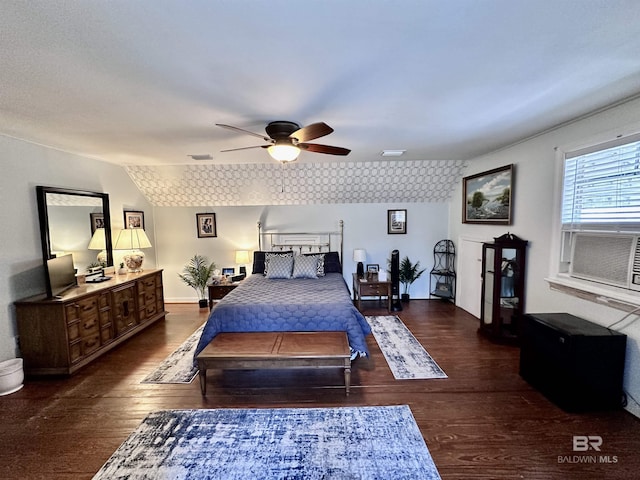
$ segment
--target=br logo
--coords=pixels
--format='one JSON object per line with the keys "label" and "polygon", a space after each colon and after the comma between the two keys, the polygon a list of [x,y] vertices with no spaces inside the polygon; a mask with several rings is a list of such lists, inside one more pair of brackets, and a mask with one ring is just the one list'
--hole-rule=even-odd
{"label": "br logo", "polygon": [[591,450],[600,451],[600,447],[603,442],[602,438],[599,436],[573,436],[573,451],[587,451]]}

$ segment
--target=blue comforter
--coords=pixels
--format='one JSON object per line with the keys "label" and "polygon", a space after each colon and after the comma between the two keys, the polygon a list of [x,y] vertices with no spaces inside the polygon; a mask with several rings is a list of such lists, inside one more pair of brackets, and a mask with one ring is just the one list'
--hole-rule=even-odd
{"label": "blue comforter", "polygon": [[198,354],[218,333],[227,332],[283,331],[346,331],[353,355],[369,355],[365,338],[371,331],[370,327],[363,316],[354,306],[343,278],[340,273],[329,273],[322,277],[311,279],[268,279],[258,274],[252,275],[243,281],[217,304],[211,312],[203,331],[194,355]]}

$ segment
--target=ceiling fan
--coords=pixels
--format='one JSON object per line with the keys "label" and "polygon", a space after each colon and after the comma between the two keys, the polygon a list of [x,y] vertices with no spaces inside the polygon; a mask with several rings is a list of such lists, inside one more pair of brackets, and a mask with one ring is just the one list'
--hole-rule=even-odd
{"label": "ceiling fan", "polygon": [[226,152],[256,148],[266,148],[271,157],[282,163],[291,162],[296,160],[301,150],[332,155],[348,155],[351,151],[345,148],[306,142],[331,134],[334,130],[324,122],[314,123],[301,128],[298,124],[288,121],[273,121],[268,124],[265,129],[267,136],[242,129],[234,126],[222,124],[216,124],[217,126],[248,134],[262,139],[268,143],[264,145],[253,146],[222,150],[222,152]]}

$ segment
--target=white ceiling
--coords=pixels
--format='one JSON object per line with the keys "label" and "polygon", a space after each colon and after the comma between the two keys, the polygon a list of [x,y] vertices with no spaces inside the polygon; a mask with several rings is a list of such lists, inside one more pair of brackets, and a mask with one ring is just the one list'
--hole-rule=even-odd
{"label": "white ceiling", "polygon": [[193,163],[188,154],[211,154],[216,165],[271,162],[263,149],[220,154],[222,149],[262,144],[260,139],[213,126],[222,122],[260,133],[270,120],[291,120],[303,125],[323,120],[336,130],[318,142],[352,149],[348,157],[303,153],[299,162],[376,161],[382,149],[407,149],[403,160],[464,160],[520,140],[640,92],[640,2],[636,0],[325,0],[321,1],[277,0],[262,1],[218,0],[3,0],[0,4],[0,133],[123,165],[152,165]]}

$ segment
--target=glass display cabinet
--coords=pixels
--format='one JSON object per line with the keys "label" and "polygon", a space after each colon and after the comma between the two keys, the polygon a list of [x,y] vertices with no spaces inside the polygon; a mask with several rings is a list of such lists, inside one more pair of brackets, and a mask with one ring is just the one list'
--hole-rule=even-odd
{"label": "glass display cabinet", "polygon": [[524,312],[525,296],[525,282],[526,250],[528,241],[521,239],[515,235],[508,233],[494,239],[494,243],[483,243],[482,268],[482,278],[480,332],[497,341],[513,343],[517,343],[520,335],[520,320]]}

